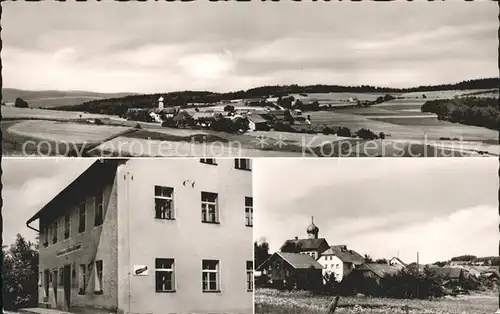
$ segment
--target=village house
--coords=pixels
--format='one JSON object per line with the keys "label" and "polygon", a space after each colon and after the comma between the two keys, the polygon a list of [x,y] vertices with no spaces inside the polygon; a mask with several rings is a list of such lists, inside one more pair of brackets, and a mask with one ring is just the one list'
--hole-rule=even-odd
{"label": "village house", "polygon": [[248,115],[247,118],[249,122],[249,130],[251,131],[255,131],[264,130],[262,131],[268,130],[268,124],[267,120],[266,120],[259,115],[255,114],[251,115]]}
{"label": "village house", "polygon": [[[92,313],[104,310],[115,313],[251,313],[253,305],[253,250],[251,244],[253,220],[252,177],[250,160],[246,159],[146,159],[109,159],[95,162],[27,221],[27,226],[40,234],[39,261],[40,277],[39,288],[39,306],[69,311],[81,311]],[[31,225],[38,220],[38,229]]]}
{"label": "village house", "polygon": [[364,258],[358,253],[352,250],[347,249],[347,245],[339,245],[335,246],[331,246],[329,249],[322,253],[318,260],[318,261],[323,267],[323,276],[330,275],[334,275],[336,281],[341,282],[345,276],[349,275],[354,269],[360,266],[364,263]]}
{"label": "village house", "polygon": [[400,258],[396,257],[392,257],[389,261],[389,265],[396,266],[396,265],[405,267],[407,266],[406,263],[403,262]]}
{"label": "village house", "polygon": [[270,283],[273,287],[311,290],[320,287],[322,280],[322,265],[309,255],[297,253],[280,252],[275,252],[256,269],[269,279]]}

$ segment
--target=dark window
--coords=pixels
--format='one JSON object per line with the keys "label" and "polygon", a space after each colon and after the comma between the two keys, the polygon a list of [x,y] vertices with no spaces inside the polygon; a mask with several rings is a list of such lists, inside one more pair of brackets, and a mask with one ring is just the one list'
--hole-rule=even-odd
{"label": "dark window", "polygon": [[58,226],[57,220],[56,223],[55,221],[53,225],[52,236],[52,242],[53,244],[57,243]]}
{"label": "dark window", "polygon": [[173,197],[173,193],[174,189],[169,187],[155,186],[155,218],[160,219],[174,219]]}
{"label": "dark window", "polygon": [[171,292],[175,291],[174,270],[174,259],[155,258],[155,278],[156,292]]}
{"label": "dark window", "polygon": [[246,269],[247,279],[246,277],[247,283],[247,290],[249,291],[253,291],[254,282],[253,275],[253,261],[247,261],[246,264]]}
{"label": "dark window", "polygon": [[215,159],[206,158],[202,159],[204,158],[200,159],[201,164],[202,163],[214,165],[218,165],[217,164]]}
{"label": "dark window", "polygon": [[64,239],[68,239],[70,235],[70,233],[71,217],[68,213],[64,218]]}
{"label": "dark window", "polygon": [[95,276],[96,274],[95,282],[95,286],[94,291],[102,294],[103,288],[103,262],[100,260],[96,261],[95,262]]}
{"label": "dark window", "polygon": [[217,223],[219,222],[217,201],[218,195],[215,193],[206,192],[202,192],[201,195],[201,208],[202,222],[213,223]]}
{"label": "dark window", "polygon": [[95,196],[95,209],[94,226],[98,226],[102,225],[103,221],[103,198],[103,194],[102,192]]}
{"label": "dark window", "polygon": [[86,227],[86,204],[87,203],[83,202],[79,205],[79,219],[78,232],[81,233],[85,231]]}
{"label": "dark window", "polygon": [[242,158],[238,159],[235,159],[235,167],[236,169],[247,170],[251,170],[250,161],[250,159]]}
{"label": "dark window", "polygon": [[245,225],[251,227],[253,226],[253,198],[251,197],[245,197]]}

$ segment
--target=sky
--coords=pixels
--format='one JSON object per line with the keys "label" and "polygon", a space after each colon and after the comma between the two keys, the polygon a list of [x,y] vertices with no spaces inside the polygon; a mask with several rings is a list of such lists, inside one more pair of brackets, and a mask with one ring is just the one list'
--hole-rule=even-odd
{"label": "sky", "polygon": [[236,2],[219,2],[197,1],[189,3],[157,1],[123,3],[115,1],[91,2],[85,3],[46,1],[38,2],[10,1],[2,4],[2,55],[4,87],[34,90],[84,90],[98,92],[119,92],[158,93],[183,90],[206,90],[222,92],[246,89],[263,85],[306,84],[368,85],[403,87],[457,82],[468,79],[498,76],[498,4],[494,1],[469,2],[457,1],[422,2],[397,1],[389,3],[324,1]]}
{"label": "sky", "polygon": [[[2,158],[2,179],[3,187],[2,192],[3,206],[2,210],[3,222],[3,241],[4,245],[9,245],[14,242],[18,233],[31,241],[35,240],[37,233],[26,226],[26,221],[28,220],[76,178],[96,160],[92,158],[78,159],[56,158]],[[30,225],[38,230],[37,220]]]}
{"label": "sky", "polygon": [[319,237],[325,238],[330,245],[345,245],[363,255],[367,254],[374,258],[388,258],[398,256],[407,263],[415,262],[418,251],[420,264],[448,260],[453,257],[465,254],[480,256],[496,256],[498,252],[498,160],[494,158],[470,158],[444,159],[422,158],[394,159],[390,158],[372,159],[326,159],[254,159],[253,195],[255,205],[254,218],[254,238],[258,241],[264,237],[270,245],[270,252],[276,252],[287,239],[307,237],[306,230],[314,215],[314,222],[319,229]]}

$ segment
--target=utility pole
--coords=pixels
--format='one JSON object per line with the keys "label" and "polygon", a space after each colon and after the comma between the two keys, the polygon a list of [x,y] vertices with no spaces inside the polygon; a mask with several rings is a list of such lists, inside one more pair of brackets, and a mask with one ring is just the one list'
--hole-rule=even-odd
{"label": "utility pole", "polygon": [[416,290],[416,295],[418,300],[419,294],[419,253],[417,250],[417,257],[416,261],[417,267],[417,273]]}

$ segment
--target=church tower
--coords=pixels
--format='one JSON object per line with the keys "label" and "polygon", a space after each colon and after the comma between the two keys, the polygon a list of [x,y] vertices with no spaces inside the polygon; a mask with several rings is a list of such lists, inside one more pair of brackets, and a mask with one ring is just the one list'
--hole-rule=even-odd
{"label": "church tower", "polygon": [[307,228],[307,232],[309,240],[310,239],[318,239],[319,229],[314,223],[314,217],[310,218],[312,219],[311,225]]}

